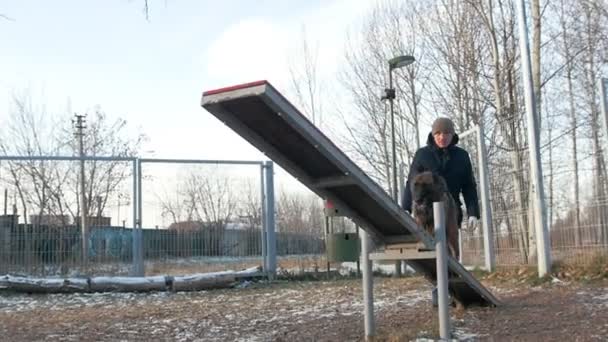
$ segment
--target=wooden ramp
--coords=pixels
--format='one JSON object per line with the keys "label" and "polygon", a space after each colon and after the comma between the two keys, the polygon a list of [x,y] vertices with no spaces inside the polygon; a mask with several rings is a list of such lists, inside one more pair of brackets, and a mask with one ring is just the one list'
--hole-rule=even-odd
{"label": "wooden ramp", "polygon": [[[399,207],[383,189],[369,177],[270,84],[266,81],[260,81],[204,92],[202,98],[202,106],[321,197],[332,201],[338,209],[369,233],[377,246],[387,251],[393,246],[404,243],[420,242],[430,250],[434,245],[432,237],[418,227],[410,215]],[[449,285],[452,296],[465,306],[473,304],[486,305],[499,305],[498,300],[455,260],[450,257],[448,263],[450,281]],[[430,253],[424,258],[402,258],[416,271],[423,274],[434,284],[436,277],[436,269],[434,257]]]}

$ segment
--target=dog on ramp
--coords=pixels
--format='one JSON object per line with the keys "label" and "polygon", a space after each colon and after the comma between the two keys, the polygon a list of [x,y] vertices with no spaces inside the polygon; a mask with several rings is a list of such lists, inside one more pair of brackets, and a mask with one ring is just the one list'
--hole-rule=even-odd
{"label": "dog on ramp", "polygon": [[444,202],[446,225],[446,233],[448,250],[453,257],[458,259],[459,255],[458,238],[458,211],[456,204],[449,191],[445,180],[439,175],[430,171],[424,171],[417,174],[411,183],[411,188],[413,203],[412,212],[417,223],[426,230],[432,236],[434,236],[433,202]]}

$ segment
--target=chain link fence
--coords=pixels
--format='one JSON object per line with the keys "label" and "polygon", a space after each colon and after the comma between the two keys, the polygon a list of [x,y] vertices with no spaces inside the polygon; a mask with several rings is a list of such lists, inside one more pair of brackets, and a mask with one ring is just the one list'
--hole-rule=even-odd
{"label": "chain link fence", "polygon": [[[546,212],[546,221],[548,225],[552,259],[554,263],[577,265],[587,265],[608,256],[608,210],[606,173],[602,134],[599,123],[572,128],[547,121],[541,145],[541,151]],[[493,246],[496,266],[537,265],[537,255],[536,234],[531,207],[532,198],[528,148],[525,133],[527,129],[521,120],[510,119],[496,124],[490,134],[483,136],[488,150],[488,162],[492,219]],[[481,227],[473,231],[461,230],[462,260],[465,265],[483,267],[484,263],[483,231]],[[474,134],[468,134],[459,143],[470,153],[479,183],[480,179],[477,167],[480,157]]]}
{"label": "chain link fence", "polygon": [[[0,274],[35,275],[133,275],[136,263],[141,259],[144,275],[167,274],[171,275],[247,268],[256,266],[287,271],[320,269],[326,267],[323,201],[309,191],[291,193],[281,184],[272,190],[274,227],[272,238],[267,233],[267,190],[264,183],[264,168],[261,162],[223,164],[219,161],[186,161],[125,158],[87,158],[86,163],[86,231],[81,226],[79,196],[79,159],[75,157],[0,157],[0,181],[3,191],[0,224]],[[608,187],[603,133],[599,122],[589,122],[571,127],[560,121],[545,123],[541,147],[547,221],[553,262],[585,266],[608,256]],[[529,160],[525,122],[512,118],[494,123],[483,136],[486,150],[487,181],[491,219],[474,230],[460,229],[462,264],[480,267],[487,266],[490,251],[496,266],[537,265],[536,235],[531,207]],[[480,172],[482,157],[476,129],[462,136],[459,144],[470,153],[480,192],[483,178]],[[276,253],[276,265],[269,265],[268,253]],[[83,256],[82,241],[87,241],[87,253]],[[277,250],[268,251],[269,238]],[[487,238],[484,229],[490,229]]]}
{"label": "chain link fence", "polygon": [[[274,269],[275,265],[269,264],[269,253],[276,255],[280,267],[286,270],[322,265],[325,250],[321,201],[311,193],[304,196],[281,190],[277,196],[269,196],[263,180],[265,163],[259,162],[136,159],[88,158],[85,163],[87,184],[85,188],[87,201],[86,238],[86,257],[83,257],[83,230],[81,226],[79,199],[79,159],[74,157],[6,157],[0,157],[0,180],[4,193],[1,201],[4,211],[0,217],[0,274],[40,276],[125,275],[177,275],[259,267]],[[268,209],[277,212],[272,236],[276,250],[268,250]],[[265,199],[272,200],[272,207],[268,208]]]}

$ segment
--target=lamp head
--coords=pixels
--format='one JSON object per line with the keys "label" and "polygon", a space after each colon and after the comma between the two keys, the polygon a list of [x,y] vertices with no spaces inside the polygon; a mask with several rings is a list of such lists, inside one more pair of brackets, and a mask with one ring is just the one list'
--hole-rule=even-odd
{"label": "lamp head", "polygon": [[402,55],[404,56],[399,56],[389,59],[388,63],[391,70],[394,69],[401,68],[405,66],[409,65],[415,62],[415,58],[412,56],[406,55]]}

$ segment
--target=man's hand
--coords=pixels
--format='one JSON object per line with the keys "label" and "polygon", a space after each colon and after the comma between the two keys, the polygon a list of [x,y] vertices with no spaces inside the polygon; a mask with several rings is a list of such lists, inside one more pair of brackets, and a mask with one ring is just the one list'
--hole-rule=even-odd
{"label": "man's hand", "polygon": [[470,232],[474,232],[478,225],[478,220],[477,218],[473,216],[469,216],[468,219],[467,226],[467,230]]}

